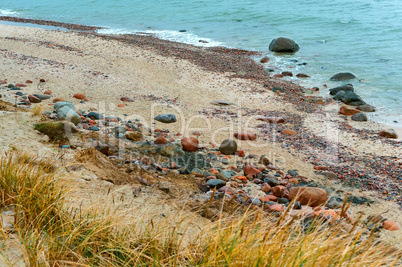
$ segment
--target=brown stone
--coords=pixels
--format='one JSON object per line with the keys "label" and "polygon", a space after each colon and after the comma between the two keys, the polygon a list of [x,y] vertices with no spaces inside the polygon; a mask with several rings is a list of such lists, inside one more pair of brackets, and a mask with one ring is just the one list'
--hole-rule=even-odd
{"label": "brown stone", "polygon": [[126,132],[125,133],[125,137],[130,140],[137,141],[143,140],[143,136],[142,133],[134,131],[128,131]]}
{"label": "brown stone", "polygon": [[124,102],[134,102],[134,100],[128,97],[121,97],[121,99],[120,100]]}
{"label": "brown stone", "polygon": [[325,203],[328,199],[327,193],[324,189],[313,187],[293,187],[292,189],[291,187],[289,194],[289,198],[292,200],[296,198],[298,198],[296,200],[300,201],[302,205],[308,205],[313,207],[325,204]]}
{"label": "brown stone", "polygon": [[346,106],[342,106],[339,111],[339,113],[343,115],[350,116],[360,112],[360,111],[353,108],[348,107]]}
{"label": "brown stone", "polygon": [[168,143],[167,139],[162,135],[159,135],[159,136],[155,138],[154,143],[158,145],[164,145]]}
{"label": "brown stone", "polygon": [[74,94],[73,97],[80,100],[84,100],[85,99],[85,95],[80,93],[76,93],[78,94]]}
{"label": "brown stone", "polygon": [[276,74],[272,77],[281,78],[283,78],[283,75],[281,74]]}
{"label": "brown stone", "polygon": [[271,189],[274,196],[278,197],[282,197],[284,193],[284,192],[286,189],[286,187],[284,186],[278,185],[280,186],[275,186],[271,188],[273,189]]}
{"label": "brown stone", "polygon": [[289,71],[285,71],[281,73],[283,76],[292,77],[293,75],[293,73]]}
{"label": "brown stone", "polygon": [[260,63],[266,63],[270,61],[270,59],[266,56],[264,56],[260,61]]}
{"label": "brown stone", "polygon": [[199,142],[197,138],[195,137],[186,137],[181,140],[182,147],[183,145],[183,150],[191,152],[196,152],[198,149]]}
{"label": "brown stone", "polygon": [[30,83],[28,84],[34,83],[30,80],[26,80],[25,84],[26,83]]}
{"label": "brown stone", "polygon": [[393,221],[389,220],[385,220],[383,223],[384,230],[385,229],[390,231],[394,231],[399,230],[399,227],[397,223]]}
{"label": "brown stone", "polygon": [[63,99],[65,98],[57,97],[53,99],[53,103],[62,102],[66,101]]}
{"label": "brown stone", "polygon": [[296,77],[301,78],[309,78],[310,76],[306,74],[302,73],[300,73],[296,75]]}
{"label": "brown stone", "polygon": [[286,121],[281,117],[261,117],[256,119],[262,121],[269,123],[278,124],[283,123]]}
{"label": "brown stone", "polygon": [[379,135],[383,137],[395,139],[399,138],[398,137],[397,133],[392,129],[386,129],[388,130],[383,130],[379,132]]}
{"label": "brown stone", "polygon": [[297,135],[297,132],[289,129],[285,129],[281,131],[281,134],[285,135],[289,135],[294,136],[292,135]]}
{"label": "brown stone", "polygon": [[233,134],[236,139],[243,140],[247,140],[254,141],[256,138],[256,134],[244,132],[237,132]]}
{"label": "brown stone", "polygon": [[118,104],[119,109],[120,108],[122,108],[126,107],[125,104]]}
{"label": "brown stone", "polygon": [[271,186],[268,184],[267,183],[263,183],[261,186],[261,190],[265,193],[269,193],[271,190]]}
{"label": "brown stone", "polygon": [[51,95],[52,93],[52,91],[50,90],[48,90],[43,93],[46,95]]}

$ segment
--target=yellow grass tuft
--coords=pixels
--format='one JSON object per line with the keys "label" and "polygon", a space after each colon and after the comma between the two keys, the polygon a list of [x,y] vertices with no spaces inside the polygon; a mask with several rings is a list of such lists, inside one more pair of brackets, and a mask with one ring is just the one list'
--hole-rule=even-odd
{"label": "yellow grass tuft", "polygon": [[[322,221],[300,220],[288,215],[292,212],[288,210],[279,218],[271,217],[261,211],[246,211],[242,216],[234,215],[220,218],[196,232],[188,230],[190,225],[180,218],[166,218],[144,222],[141,215],[134,218],[106,208],[99,208],[75,209],[66,207],[65,197],[68,192],[57,175],[56,169],[43,164],[43,160],[34,155],[15,150],[6,152],[0,159],[0,184],[1,208],[15,207],[15,234],[18,239],[25,264],[32,266],[304,266],[399,266],[401,255],[400,251],[392,248],[386,244],[378,244],[369,233],[364,236],[364,230],[353,229],[348,230],[340,223],[327,224]],[[0,247],[0,257],[5,257],[5,262],[11,262],[7,257],[7,249],[4,245]],[[3,230],[3,241],[10,236]]]}
{"label": "yellow grass tuft", "polygon": [[42,113],[44,109],[44,105],[35,105],[32,110],[31,113],[32,116],[40,116]]}

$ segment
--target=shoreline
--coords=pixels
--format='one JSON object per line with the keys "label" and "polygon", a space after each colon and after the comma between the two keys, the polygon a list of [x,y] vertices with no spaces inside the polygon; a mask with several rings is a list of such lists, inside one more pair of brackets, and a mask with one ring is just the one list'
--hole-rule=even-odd
{"label": "shoreline", "polygon": [[[262,67],[249,57],[257,53],[243,50],[217,47],[213,48],[200,48],[189,45],[162,40],[151,36],[125,35],[121,36],[106,35],[102,35],[94,33],[74,32],[63,35],[70,37],[75,34],[84,38],[95,38],[99,37],[102,43],[115,42],[121,43],[128,52],[131,46],[141,50],[137,57],[142,53],[149,55],[153,53],[163,58],[170,64],[174,64],[171,69],[180,70],[180,65],[188,66],[180,61],[189,62],[201,70],[209,72],[212,77],[226,75],[227,83],[234,83],[240,81],[245,84],[249,84],[249,87],[242,87],[242,91],[248,89],[247,94],[256,96],[256,103],[260,103],[255,107],[245,107],[241,110],[246,114],[257,114],[263,116],[281,116],[285,115],[287,118],[287,123],[300,133],[306,132],[302,135],[302,140],[305,144],[301,144],[297,138],[291,138],[284,136],[278,136],[277,140],[284,148],[291,147],[293,149],[302,148],[302,152],[314,148],[318,150],[323,143],[327,143],[324,138],[321,139],[314,135],[314,127],[308,131],[305,131],[305,118],[310,114],[324,115],[327,113],[323,109],[322,101],[326,104],[336,105],[331,99],[324,99],[320,97],[311,97],[304,94],[303,87],[297,84],[269,77]],[[359,142],[368,144],[372,141],[378,142],[378,146],[391,147],[400,145],[399,141],[390,140],[376,137],[375,131],[357,129],[348,127],[348,121],[341,130],[348,135],[360,135]],[[53,45],[50,48],[48,43],[40,43],[30,37],[26,39],[20,39],[8,40],[10,46],[14,42],[22,44],[27,44],[27,48],[38,47],[42,50],[46,50],[53,49],[57,58],[62,51],[71,44]],[[391,157],[392,151],[386,157],[389,164],[386,169],[372,161],[371,172],[376,171],[380,171],[380,175],[384,175],[386,170],[394,170],[398,176],[400,155],[393,162]],[[265,111],[257,107],[263,107],[265,97],[271,97],[277,102],[271,102],[277,104],[282,101],[282,108],[275,110]],[[261,127],[263,128],[256,128],[262,140],[271,140],[265,133],[274,129]],[[347,151],[342,149],[342,158],[349,162],[356,159]],[[339,174],[344,172],[345,167],[333,165],[330,165],[331,170]],[[93,57],[95,55],[101,59],[103,51],[93,49],[87,54]],[[109,83],[109,77],[113,77],[100,72],[103,80],[100,84],[105,83]],[[66,76],[70,72],[74,73],[74,68],[64,64],[57,67],[59,70],[61,66],[66,66]],[[350,175],[354,176],[358,174],[360,170],[355,170],[341,179],[345,182]],[[391,196],[400,203],[399,189],[391,191],[397,195]],[[274,87],[281,87],[286,93],[271,92]],[[201,111],[201,114],[208,115],[214,114],[212,109]],[[71,59],[77,60],[77,51],[71,50]],[[211,96],[219,92],[213,88],[209,88]],[[85,94],[91,94],[96,102],[96,97],[91,90],[87,90]],[[180,79],[187,79],[194,83],[194,77],[180,77]],[[104,95],[110,98],[118,97],[116,95],[108,95],[112,92],[106,92]],[[313,157],[313,161],[317,164],[325,162]],[[202,81],[203,73],[197,82],[205,86]],[[209,103],[211,99],[204,99],[201,104]],[[380,188],[386,186],[386,180],[379,185]],[[229,101],[231,92],[225,92]],[[138,85],[146,85],[146,83],[140,81]],[[136,70],[128,66],[125,66],[131,71]],[[172,99],[175,94],[169,90],[165,92],[172,93]],[[195,112],[199,114],[200,110],[193,108]],[[116,58],[116,63],[124,59]],[[151,56],[148,60],[156,62]],[[378,191],[374,186],[371,190]],[[337,119],[341,121],[341,117],[337,116]],[[173,82],[167,79],[168,84]],[[81,57],[86,56],[85,51]],[[170,75],[167,70],[166,77]],[[142,65],[148,68],[148,64]],[[315,122],[316,127],[320,123]],[[113,64],[114,68],[119,65]],[[159,93],[164,92],[163,88]],[[292,113],[287,113],[288,109]],[[376,147],[371,150],[375,151]],[[126,94],[130,91],[126,90]],[[64,33],[57,33],[60,35]],[[85,58],[88,60],[89,56]],[[368,179],[364,177],[362,179]]]}

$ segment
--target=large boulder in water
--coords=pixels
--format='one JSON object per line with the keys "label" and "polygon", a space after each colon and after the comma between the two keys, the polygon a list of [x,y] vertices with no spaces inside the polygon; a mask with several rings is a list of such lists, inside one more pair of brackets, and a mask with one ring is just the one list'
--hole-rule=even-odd
{"label": "large boulder in water", "polygon": [[348,72],[343,72],[345,73],[338,73],[334,75],[330,78],[330,80],[335,81],[341,81],[348,80],[356,78],[357,77],[353,74]]}
{"label": "large boulder in water", "polygon": [[345,103],[346,104],[354,106],[358,106],[366,104],[361,98],[361,97],[354,92],[348,91],[343,95],[343,96],[341,101]]}
{"label": "large boulder in water", "polygon": [[275,52],[296,52],[299,50],[299,46],[296,42],[291,39],[282,37],[278,37],[280,38],[273,39],[271,42],[269,46],[269,50]]}
{"label": "large boulder in water", "polygon": [[329,89],[330,93],[330,95],[336,95],[338,92],[343,91],[347,92],[348,91],[352,91],[353,93],[354,89],[352,84],[344,84],[346,85],[342,85],[334,88]]}

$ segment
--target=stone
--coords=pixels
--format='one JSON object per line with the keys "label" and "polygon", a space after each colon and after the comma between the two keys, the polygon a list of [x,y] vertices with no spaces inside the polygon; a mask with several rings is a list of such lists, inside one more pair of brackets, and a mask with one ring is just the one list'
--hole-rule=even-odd
{"label": "stone", "polygon": [[218,100],[210,103],[214,105],[225,106],[230,105],[234,105],[234,103],[228,101],[222,100]]}
{"label": "stone", "polygon": [[349,91],[354,92],[354,88],[352,84],[346,84],[333,88],[329,89],[330,93],[330,95],[335,95],[339,92],[342,91],[346,92]]}
{"label": "stone", "polygon": [[356,109],[364,112],[375,112],[376,110],[376,108],[375,107],[368,104],[362,104],[364,105],[360,105],[356,107]]}
{"label": "stone", "polygon": [[258,199],[262,202],[267,202],[271,201],[276,202],[278,198],[276,196],[272,195],[265,195],[262,197]]}
{"label": "stone", "polygon": [[134,99],[132,99],[128,97],[121,97],[121,99],[120,100],[124,102],[134,102]]}
{"label": "stone", "polygon": [[57,116],[58,120],[66,120],[70,121],[75,125],[76,125],[81,121],[81,117],[73,110],[69,107],[67,106],[65,106],[57,110]]}
{"label": "stone", "polygon": [[341,101],[346,104],[354,106],[357,106],[366,104],[361,98],[361,97],[354,92],[350,91],[346,91],[342,96],[340,100]]}
{"label": "stone", "polygon": [[228,178],[225,174],[221,173],[217,173],[216,176],[216,178],[222,180],[226,182],[230,180]]}
{"label": "stone", "polygon": [[285,71],[281,73],[285,78],[285,76],[288,77],[292,77],[293,75],[293,73],[289,71]]}
{"label": "stone", "polygon": [[50,99],[50,96],[45,94],[32,94],[37,98],[41,100],[41,101],[44,100]]}
{"label": "stone", "polygon": [[308,205],[313,207],[325,204],[328,199],[327,193],[326,190],[320,188],[314,187],[294,187],[290,189],[289,196],[291,200],[296,199],[296,201],[301,201],[299,202],[303,205]]}
{"label": "stone", "polygon": [[159,136],[155,138],[154,143],[154,144],[159,145],[164,145],[168,143],[167,139],[162,135],[159,135]]}
{"label": "stone", "polygon": [[341,106],[340,110],[339,111],[340,114],[344,115],[349,116],[359,113],[360,111],[353,108],[350,108],[346,106]]}
{"label": "stone", "polygon": [[334,75],[330,78],[330,80],[335,81],[342,81],[347,80],[354,79],[357,77],[353,74],[348,72],[344,72],[342,73],[338,73]]}
{"label": "stone", "polygon": [[268,207],[269,211],[274,212],[283,212],[284,210],[284,206],[280,204],[273,204],[275,205],[271,205]]}
{"label": "stone", "polygon": [[282,197],[284,194],[284,190],[285,192],[286,188],[285,186],[277,185],[279,186],[272,187],[272,194],[277,197]]}
{"label": "stone", "polygon": [[253,197],[252,199],[251,197],[252,204],[259,206],[261,205],[261,201],[257,198]]}
{"label": "stone", "polygon": [[283,204],[287,205],[289,203],[289,199],[282,197],[280,198],[278,198],[278,202],[279,204]]}
{"label": "stone", "polygon": [[395,130],[391,129],[385,129],[387,130],[383,130],[379,132],[379,136],[380,136],[393,139],[397,139],[398,137],[397,132],[396,134]]}
{"label": "stone", "polygon": [[302,205],[301,204],[299,201],[296,201],[294,204],[293,208],[297,210],[302,209]]}
{"label": "stone", "polygon": [[25,84],[26,83],[31,84],[34,83],[30,80],[26,80]]}
{"label": "stone", "polygon": [[97,112],[92,111],[90,112],[89,112],[87,116],[92,119],[97,120],[101,120],[105,117],[103,115]]}
{"label": "stone", "polygon": [[28,98],[28,100],[32,103],[40,103],[41,101],[41,100],[33,95],[29,95]]}
{"label": "stone", "polygon": [[300,73],[295,76],[298,78],[309,78],[310,76],[306,74],[302,73]]}
{"label": "stone", "polygon": [[297,52],[300,48],[298,44],[293,40],[288,38],[280,37],[279,38],[273,39],[270,44],[269,46],[269,50],[275,52]]}
{"label": "stone", "polygon": [[169,157],[177,157],[185,155],[185,153],[182,149],[179,143],[169,143],[162,147],[160,151],[159,152],[161,155]]}
{"label": "stone", "polygon": [[51,95],[52,93],[52,91],[51,90],[47,90],[43,93],[46,95]]}
{"label": "stone", "polygon": [[262,164],[266,166],[270,164],[271,164],[271,163],[267,156],[265,155],[261,155],[259,160],[259,164]]}
{"label": "stone", "polygon": [[261,57],[260,63],[266,63],[270,61],[269,57],[265,56],[262,58]]}
{"label": "stone", "polygon": [[256,138],[256,134],[244,132],[237,132],[233,134],[236,139],[243,140],[247,140],[254,141]]}
{"label": "stone", "polygon": [[158,115],[154,118],[154,119],[160,122],[165,123],[173,123],[177,121],[176,116],[173,114],[160,114]]}
{"label": "stone", "polygon": [[271,190],[271,186],[267,183],[264,182],[261,186],[261,190],[265,193],[269,193]]}
{"label": "stone", "polygon": [[397,223],[393,221],[389,220],[385,220],[383,223],[384,230],[385,229],[390,231],[394,231],[399,230],[399,227]]}
{"label": "stone", "polygon": [[197,138],[195,137],[186,137],[182,139],[181,142],[184,151],[194,152],[198,151],[199,142]]}
{"label": "stone", "polygon": [[288,174],[289,174],[293,177],[294,177],[298,176],[298,172],[295,170],[288,170]]}
{"label": "stone", "polygon": [[359,113],[355,113],[357,114],[352,115],[351,119],[354,121],[365,122],[363,121],[368,121],[367,115],[361,112]]}
{"label": "stone", "polygon": [[342,207],[343,202],[341,198],[333,196],[332,196],[327,203],[326,206],[327,207],[331,209],[340,209],[338,208]]}
{"label": "stone", "polygon": [[281,117],[260,117],[256,119],[262,121],[269,123],[278,124],[283,123],[286,121]]}
{"label": "stone", "polygon": [[260,173],[262,172],[256,168],[249,165],[246,165],[243,170],[244,172],[244,174],[245,176],[250,175],[255,176]]}
{"label": "stone", "polygon": [[85,95],[80,93],[77,93],[73,95],[73,97],[80,100],[84,100],[85,99]]}
{"label": "stone", "polygon": [[71,102],[57,101],[59,102],[56,102],[54,106],[54,110],[56,111],[61,108],[66,106],[67,107],[68,107],[73,110],[76,110],[75,105]]}
{"label": "stone", "polygon": [[113,130],[115,134],[120,134],[120,133],[124,134],[127,130],[128,129],[124,126],[115,126]]}
{"label": "stone", "polygon": [[280,185],[280,183],[277,179],[268,177],[269,178],[265,178],[264,181],[266,183],[267,183],[272,187],[279,185]]}
{"label": "stone", "polygon": [[61,102],[65,102],[64,98],[58,97],[57,97],[53,99],[53,103]]}
{"label": "stone", "polygon": [[283,129],[281,132],[282,135],[291,135],[289,136],[297,135],[297,132],[293,130],[287,129]]}
{"label": "stone", "polygon": [[135,141],[140,141],[144,139],[144,137],[142,133],[141,132],[133,131],[128,131],[126,132],[125,133],[125,137],[130,140]]}
{"label": "stone", "polygon": [[211,179],[209,180],[208,180],[206,184],[210,187],[213,188],[217,187],[216,188],[218,189],[226,185],[226,182],[220,179]]}
{"label": "stone", "polygon": [[227,140],[223,140],[219,148],[219,150],[222,154],[227,155],[233,155],[236,153],[237,149],[237,144],[235,140],[229,139],[225,139]]}

